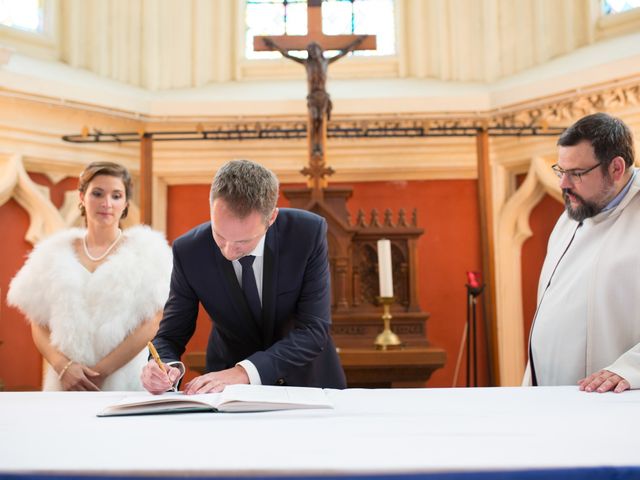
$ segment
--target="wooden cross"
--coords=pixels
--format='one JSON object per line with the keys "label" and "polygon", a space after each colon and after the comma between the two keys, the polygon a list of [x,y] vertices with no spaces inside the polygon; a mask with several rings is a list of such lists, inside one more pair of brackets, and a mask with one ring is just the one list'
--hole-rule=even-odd
{"label": "wooden cross", "polygon": [[[269,38],[280,46],[288,50],[306,50],[309,44],[314,41],[321,45],[324,50],[340,50],[350,43],[357,39],[359,35],[325,35],[322,31],[322,15],[321,8],[322,0],[307,0],[307,24],[308,34],[304,36],[293,35],[259,36],[254,37],[254,51],[269,51],[274,49],[264,45],[264,38]],[[367,35],[364,41],[354,50],[376,50],[376,37],[373,35]]]}
{"label": "wooden cross", "polygon": [[[254,51],[277,50],[285,57],[305,66],[307,72],[308,88],[307,103],[309,120],[308,121],[309,165],[300,172],[309,177],[309,185],[312,189],[315,198],[322,198],[322,188],[326,186],[326,177],[332,174],[333,170],[325,164],[326,130],[332,107],[330,97],[326,90],[327,66],[354,50],[371,50],[376,48],[376,37],[372,35],[340,35],[330,36],[322,34],[322,17],[321,8],[322,0],[307,0],[308,35],[302,36],[281,35],[277,36],[254,36]],[[307,50],[308,54],[307,58],[293,56],[288,52],[296,50]],[[324,57],[324,50],[336,50],[340,52],[332,57]]]}

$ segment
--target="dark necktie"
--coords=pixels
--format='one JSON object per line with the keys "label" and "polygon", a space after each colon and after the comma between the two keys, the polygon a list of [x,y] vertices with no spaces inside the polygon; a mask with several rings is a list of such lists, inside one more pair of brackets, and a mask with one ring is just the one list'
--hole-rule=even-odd
{"label": "dark necktie", "polygon": [[255,259],[254,255],[249,255],[238,259],[242,267],[242,288],[250,310],[256,322],[260,324],[262,315],[262,309],[260,299],[257,288],[255,276],[252,265]]}

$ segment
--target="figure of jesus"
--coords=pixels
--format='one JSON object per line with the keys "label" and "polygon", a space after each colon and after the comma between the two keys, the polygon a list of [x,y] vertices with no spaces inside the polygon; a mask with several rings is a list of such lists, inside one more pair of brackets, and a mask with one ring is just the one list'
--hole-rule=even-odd
{"label": "figure of jesus", "polygon": [[332,108],[332,103],[326,88],[326,84],[328,65],[343,57],[362,43],[367,36],[362,35],[340,50],[338,54],[328,58],[324,57],[324,51],[318,43],[312,41],[307,47],[308,58],[302,58],[291,55],[287,50],[281,47],[269,38],[264,38],[265,45],[280,52],[283,56],[305,66],[307,73],[308,86],[307,105],[312,121],[311,136],[312,154],[316,156],[322,155],[321,139],[322,133],[322,123],[325,116],[329,121]]}

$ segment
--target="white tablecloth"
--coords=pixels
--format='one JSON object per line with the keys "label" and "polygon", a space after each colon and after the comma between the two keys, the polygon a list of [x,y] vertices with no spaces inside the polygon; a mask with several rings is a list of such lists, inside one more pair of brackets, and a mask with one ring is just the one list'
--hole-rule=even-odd
{"label": "white tablecloth", "polygon": [[0,472],[123,474],[186,474],[197,475],[409,473],[420,472],[506,470],[606,466],[640,466],[640,390],[618,394],[586,394],[573,387],[531,388],[328,390],[336,409],[232,414],[205,413],[127,417],[97,418],[95,413],[129,393],[0,393]]}

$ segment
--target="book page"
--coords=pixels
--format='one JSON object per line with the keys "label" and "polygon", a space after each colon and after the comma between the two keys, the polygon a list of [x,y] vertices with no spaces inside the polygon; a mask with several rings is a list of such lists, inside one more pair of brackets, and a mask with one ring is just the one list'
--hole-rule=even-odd
{"label": "book page", "polygon": [[116,403],[106,407],[98,416],[108,416],[177,413],[202,411],[253,412],[292,409],[325,408],[333,408],[332,404],[322,389],[318,388],[250,385],[228,385],[222,393],[214,393],[187,395],[181,392],[169,392],[159,395],[138,395],[126,396]]}
{"label": "book page", "polygon": [[182,392],[167,392],[159,395],[151,395],[153,394],[144,395],[128,396],[123,398],[118,402],[112,405],[112,407],[122,407],[144,405],[168,405],[179,402],[198,403],[214,407],[217,406],[221,393],[213,393],[190,395],[186,395]]}
{"label": "book page", "polygon": [[169,392],[159,395],[153,395],[149,394],[145,395],[127,396],[123,398],[118,402],[107,407],[102,411],[97,416],[128,415],[163,413],[175,413],[191,411],[211,411],[215,410],[220,397],[219,393],[191,395],[185,395],[181,392]]}
{"label": "book page", "polygon": [[222,393],[217,406],[220,411],[251,411],[312,408],[333,408],[332,404],[321,388],[254,385],[229,385]]}

